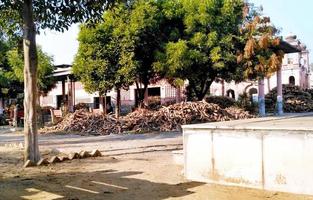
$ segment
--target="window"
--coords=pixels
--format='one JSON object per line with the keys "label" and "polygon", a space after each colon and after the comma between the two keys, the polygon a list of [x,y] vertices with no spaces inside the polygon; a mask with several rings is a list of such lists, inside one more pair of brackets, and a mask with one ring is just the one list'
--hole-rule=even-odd
{"label": "window", "polygon": [[93,108],[95,109],[99,109],[100,107],[100,102],[99,97],[94,97],[94,103]]}
{"label": "window", "polygon": [[[94,109],[99,109],[100,107],[100,98],[98,97],[94,97],[93,106]],[[106,100],[107,106],[108,104],[111,105],[111,96],[106,96]]]}
{"label": "window", "polygon": [[62,105],[63,104],[67,104],[68,100],[68,95],[65,95],[65,101],[64,103],[63,96],[64,95],[57,95],[57,109],[60,109]]}
{"label": "window", "polygon": [[235,91],[231,89],[228,89],[230,90],[226,90],[228,91],[226,92],[228,97],[235,99]]}
{"label": "window", "polygon": [[295,80],[294,76],[290,76],[289,79],[289,84],[294,86],[295,84]]}

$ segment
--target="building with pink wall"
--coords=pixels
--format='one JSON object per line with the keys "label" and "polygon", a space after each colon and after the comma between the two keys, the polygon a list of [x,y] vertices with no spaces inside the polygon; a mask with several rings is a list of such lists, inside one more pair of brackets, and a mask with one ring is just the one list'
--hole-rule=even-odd
{"label": "building with pink wall", "polygon": [[[56,87],[51,90],[46,96],[42,96],[40,99],[41,106],[47,106],[52,107],[59,110],[63,102],[69,103],[73,106],[82,103],[87,104],[91,108],[96,109],[100,108],[99,92],[91,93],[91,94],[84,90],[82,83],[74,80],[69,80],[72,75],[71,68],[70,66],[60,66],[54,71],[54,76],[62,78],[57,82]],[[161,80],[157,82],[148,86],[147,93],[147,99],[158,103],[163,104],[176,101],[177,92],[180,92],[180,96],[183,96],[183,90],[178,90],[170,84],[165,80]],[[127,90],[123,89],[121,91],[121,108],[122,112],[128,112],[137,105],[137,101],[136,96],[137,88],[135,84],[132,84]],[[107,101],[114,107],[116,103],[116,97],[117,95],[116,90],[113,89],[107,92]]]}
{"label": "building with pink wall", "polygon": [[[66,101],[72,106],[82,103],[88,104],[90,108],[99,109],[99,96],[98,92],[90,94],[85,91],[82,84],[73,79],[70,66],[61,66],[54,72],[54,76],[61,77],[55,88],[50,91],[45,97],[41,97],[41,106],[50,106],[56,109],[59,109],[62,103]],[[305,45],[301,44],[295,35],[292,35],[285,38],[286,42],[294,46],[300,47],[301,51],[302,52],[285,54],[282,65],[282,84],[291,84],[300,86],[302,88],[310,88],[310,77],[309,52]],[[249,81],[238,83],[232,82],[228,83],[219,81],[221,82],[213,82],[210,88],[210,94],[218,96],[224,95],[237,99],[239,95],[245,92],[258,99],[258,81]],[[149,85],[147,92],[148,100],[150,98],[158,101],[163,104],[176,101],[178,96],[183,97],[184,91],[176,88],[171,85],[165,80],[161,80],[153,84]],[[128,90],[121,90],[121,97],[122,111],[128,112],[137,104],[136,97],[137,88],[135,84],[129,87]],[[267,93],[277,86],[277,75],[276,73],[264,81],[264,92]],[[113,89],[107,93],[107,101],[113,106],[116,104],[116,91]]]}

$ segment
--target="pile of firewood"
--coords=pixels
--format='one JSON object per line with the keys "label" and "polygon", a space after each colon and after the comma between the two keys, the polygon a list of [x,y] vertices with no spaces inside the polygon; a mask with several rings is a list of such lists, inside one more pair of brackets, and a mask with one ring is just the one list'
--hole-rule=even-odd
{"label": "pile of firewood", "polygon": [[69,132],[76,133],[78,132],[90,134],[95,133],[100,133],[105,135],[114,132],[114,133],[118,132],[117,121],[112,115],[106,115],[106,116],[99,114],[94,114],[84,109],[80,109],[82,110],[77,110],[73,113],[67,114],[61,122],[54,126],[41,129],[42,132]]}
{"label": "pile of firewood", "polygon": [[124,132],[140,132],[163,131],[172,131],[179,130],[181,125],[198,123],[222,121],[251,118],[254,116],[239,108],[231,107],[223,109],[216,104],[201,102],[181,102],[183,103],[174,104],[166,107],[162,107],[156,111],[145,109],[139,109],[125,116],[123,116],[118,120],[111,115],[104,116],[99,114],[93,114],[83,110],[76,111],[72,114],[67,115],[60,123],[53,127],[43,129],[42,132],[60,131],[71,132],[78,132],[84,134],[90,134],[95,133],[104,135],[109,134],[116,134]]}
{"label": "pile of firewood", "polygon": [[[313,110],[313,102],[312,95],[307,91],[303,90],[299,87],[297,86],[287,85],[283,85],[283,99],[284,105],[283,103],[284,111],[287,112],[293,113],[300,112],[312,112]],[[275,111],[277,95],[277,90],[275,87],[274,89],[270,91],[271,92],[267,94],[265,98],[266,105],[266,109],[270,111]]]}

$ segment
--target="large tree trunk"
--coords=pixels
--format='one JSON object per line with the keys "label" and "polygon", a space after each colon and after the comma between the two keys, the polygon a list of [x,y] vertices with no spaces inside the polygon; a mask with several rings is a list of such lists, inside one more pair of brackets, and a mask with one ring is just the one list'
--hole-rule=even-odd
{"label": "large tree trunk", "polygon": [[103,100],[104,104],[104,115],[107,115],[107,95],[105,91],[104,98],[104,102]]}
{"label": "large tree trunk", "polygon": [[[136,80],[136,85],[137,91],[136,96],[137,102],[137,106],[140,108],[144,108],[142,107],[148,106],[148,102],[144,102],[146,101],[145,100],[147,101],[148,99],[148,94],[147,92],[148,84],[144,84],[144,86],[142,89],[141,84],[140,82],[140,86]],[[147,103],[146,105],[144,104]]]}
{"label": "large tree trunk", "polygon": [[142,100],[144,108],[147,108],[149,105],[149,101],[148,88],[148,84],[144,84],[143,95],[143,100]]}
{"label": "large tree trunk", "polygon": [[176,86],[176,93],[175,97],[176,99],[176,103],[180,103],[181,101],[181,86]]}
{"label": "large tree trunk", "polygon": [[146,108],[147,106],[148,108],[149,102],[148,87],[143,87],[145,88],[144,91],[144,101],[143,99],[144,105]]}
{"label": "large tree trunk", "polygon": [[103,115],[106,115],[107,113],[107,107],[106,103],[107,105],[106,98],[106,92],[103,97],[102,93],[100,96],[99,94],[99,98],[100,110]]}
{"label": "large tree trunk", "polygon": [[17,103],[14,107],[13,112],[13,127],[17,127],[18,125],[18,106]]}
{"label": "large tree trunk", "polygon": [[212,84],[214,79],[209,79],[211,80],[206,81],[202,87],[200,92],[199,90],[197,93],[197,95],[198,101],[202,101],[208,92],[210,88],[211,84]]}
{"label": "large tree trunk", "polygon": [[32,0],[24,0],[23,7],[23,33],[24,63],[24,113],[25,121],[24,125],[25,143],[25,148],[24,157],[25,161],[29,160],[34,163],[39,162],[40,157],[37,134],[37,118],[36,111],[37,89],[37,64],[36,41],[36,32],[34,23],[33,19]]}
{"label": "large tree trunk", "polygon": [[221,91],[223,98],[225,95],[225,82],[223,78],[221,81],[222,89],[222,91]]}

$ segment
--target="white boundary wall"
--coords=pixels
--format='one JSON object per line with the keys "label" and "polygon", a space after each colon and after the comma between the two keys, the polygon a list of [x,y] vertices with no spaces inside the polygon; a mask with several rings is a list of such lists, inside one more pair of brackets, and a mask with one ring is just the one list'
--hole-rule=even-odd
{"label": "white boundary wall", "polygon": [[245,129],[239,130],[218,128],[218,129],[201,127],[197,129],[197,125],[183,126],[184,138],[184,143],[185,175],[187,179],[191,180],[204,182],[247,187],[286,192],[313,195],[313,132],[307,131],[290,131],[275,129],[277,130],[257,130],[253,129],[249,130]]}

